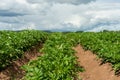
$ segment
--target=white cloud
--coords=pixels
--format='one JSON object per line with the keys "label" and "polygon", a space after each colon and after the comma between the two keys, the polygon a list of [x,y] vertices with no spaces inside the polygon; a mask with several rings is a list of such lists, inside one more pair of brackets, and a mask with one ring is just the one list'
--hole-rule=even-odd
{"label": "white cloud", "polygon": [[[56,0],[51,1],[45,0],[1,0],[0,7],[0,30],[5,29],[20,29],[18,30],[25,29],[39,29],[44,30],[42,29],[53,30],[57,29],[64,30],[76,30],[95,31],[99,31],[104,29],[113,30],[120,30],[120,3],[109,3],[102,1],[101,3],[100,1],[94,2],[90,2],[94,0]],[[77,4],[76,6],[76,1],[77,3],[79,1],[79,5]],[[82,3],[89,3],[87,4],[80,4]],[[5,15],[3,17],[3,13],[7,15]],[[12,16],[11,16],[7,14],[12,14]]]}

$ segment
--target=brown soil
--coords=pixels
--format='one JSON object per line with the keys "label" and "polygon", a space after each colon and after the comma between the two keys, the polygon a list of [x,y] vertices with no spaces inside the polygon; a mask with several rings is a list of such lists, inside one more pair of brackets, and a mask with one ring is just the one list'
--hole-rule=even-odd
{"label": "brown soil", "polygon": [[23,57],[15,61],[9,66],[5,69],[0,72],[0,80],[19,80],[25,75],[25,71],[21,69],[21,66],[28,63],[30,60],[35,60],[37,57],[41,55],[38,50],[42,47],[42,44],[40,44],[38,45],[33,47],[29,50],[25,52]]}
{"label": "brown soil", "polygon": [[79,72],[79,76],[83,79],[81,80],[120,80],[120,76],[118,76],[114,74],[114,70],[112,68],[110,63],[107,63],[100,65],[101,63],[100,59],[96,58],[98,57],[90,51],[85,51],[79,44],[76,48],[75,46],[75,49],[77,52],[76,56],[78,57],[79,64],[84,67],[85,71],[80,73]]}

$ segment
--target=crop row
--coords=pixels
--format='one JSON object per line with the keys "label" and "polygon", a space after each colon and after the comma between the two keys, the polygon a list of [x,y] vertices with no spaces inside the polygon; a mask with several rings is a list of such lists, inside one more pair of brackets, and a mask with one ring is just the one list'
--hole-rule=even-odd
{"label": "crop row", "polygon": [[72,41],[78,42],[75,44],[79,44],[78,43],[82,45],[84,48],[84,49],[93,51],[94,53],[98,55],[99,58],[101,58],[103,63],[107,62],[111,63],[116,73],[120,70],[120,34],[119,30],[118,32],[110,31],[112,32],[96,32],[98,33],[94,32],[85,32],[81,33],[83,32],[79,33],[68,33],[67,35],[72,39],[74,40]]}
{"label": "crop row", "polygon": [[45,40],[46,35],[45,37],[46,33],[39,31],[29,30],[31,31],[27,30],[23,30],[25,31],[15,31],[17,32],[13,31],[0,31],[0,69],[1,69],[7,66],[8,65],[14,60],[21,57],[23,54],[23,52],[27,50],[38,43],[38,42],[42,42],[41,43]]}
{"label": "crop row", "polygon": [[41,51],[43,53],[42,56],[38,57],[38,59],[30,62],[22,68],[26,70],[26,76],[23,78],[26,80],[72,80],[77,79],[77,72],[80,71],[78,70],[83,71],[83,68],[79,67],[76,59],[75,52],[72,48],[78,44],[81,44],[84,48],[84,49],[93,51],[96,54],[101,58],[103,62],[110,62],[116,72],[117,73],[120,69],[120,32],[96,32],[98,33],[92,32],[82,32],[74,33],[76,32],[66,33],[49,33],[49,34],[44,32],[31,30],[31,31],[25,31],[27,30],[18,32],[8,31],[0,31],[0,69],[8,65],[14,60],[22,56],[23,53],[30,48],[35,45],[39,42],[43,43],[44,41],[44,45]]}
{"label": "crop row", "polygon": [[75,51],[72,49],[73,45],[73,41],[72,40],[68,40],[69,38],[61,33],[54,33],[50,35],[48,40],[45,43],[41,51],[43,53],[45,53],[40,57],[37,58],[39,59],[30,62],[26,65],[22,67],[26,70],[26,76],[23,78],[26,80],[26,79],[29,80],[74,80],[78,78],[77,76],[77,72],[79,71],[83,71],[83,68],[79,67],[76,59],[77,59],[75,55]]}

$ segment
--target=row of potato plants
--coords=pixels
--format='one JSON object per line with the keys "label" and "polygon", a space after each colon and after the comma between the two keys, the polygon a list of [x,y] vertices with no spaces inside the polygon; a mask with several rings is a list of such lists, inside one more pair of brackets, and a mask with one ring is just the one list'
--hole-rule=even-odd
{"label": "row of potato plants", "polygon": [[[84,49],[93,51],[94,53],[98,55],[99,58],[101,58],[103,63],[104,63],[108,62],[112,64],[113,69],[114,69],[116,74],[119,73],[120,69],[120,31],[115,32],[113,31],[109,32],[90,32],[76,33],[77,34],[73,33],[71,34],[75,36],[73,36],[74,38],[75,39],[79,42],[77,43],[80,43],[84,48]],[[70,37],[71,32],[69,35]]]}
{"label": "row of potato plants", "polygon": [[33,46],[37,44],[39,42],[43,43],[41,42],[45,41],[46,37],[47,34],[43,32],[39,31],[31,30],[25,30],[23,31],[0,31],[0,70],[1,70],[7,66],[14,60],[16,60],[16,59],[21,57],[23,55],[24,51],[28,50],[29,49]]}
{"label": "row of potato plants", "polygon": [[82,68],[78,65],[77,58],[75,55],[75,51],[72,49],[74,44],[74,40],[73,39],[69,39],[68,36],[65,35],[61,33],[54,33],[50,34],[48,39],[46,41],[43,47],[43,48],[39,51],[43,53],[43,55],[37,58],[37,60],[32,61],[28,63],[29,64],[23,66],[22,68],[25,69],[26,73],[25,77],[22,79],[27,80],[73,80],[78,79],[77,72],[82,71],[83,71],[83,68]]}

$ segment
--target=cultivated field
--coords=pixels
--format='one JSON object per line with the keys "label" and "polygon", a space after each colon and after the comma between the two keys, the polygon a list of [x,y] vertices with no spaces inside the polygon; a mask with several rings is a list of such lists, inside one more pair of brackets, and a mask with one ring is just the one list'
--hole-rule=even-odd
{"label": "cultivated field", "polygon": [[[114,31],[108,32],[110,31],[98,32],[50,32],[46,32],[34,30],[25,30],[21,31],[0,31],[0,80],[21,80],[19,79],[26,80],[82,80],[80,79],[87,80],[96,80],[94,79],[90,79],[93,77],[87,79],[86,77],[88,76],[85,72],[89,71],[91,68],[95,74],[96,73],[100,71],[99,69],[101,69],[105,67],[99,67],[99,66],[107,64],[110,64],[105,66],[110,67],[112,68],[110,70],[114,69],[113,70],[114,74],[113,72],[114,77],[110,77],[112,73],[109,72],[109,70],[106,70],[107,68],[104,69],[105,72],[102,73],[108,73],[107,74],[106,76],[110,78],[109,80],[118,80],[120,77],[118,76],[120,73],[120,32],[118,31]],[[10,73],[14,73],[8,69],[11,69],[8,67],[15,68],[15,67],[16,62],[19,69],[17,71],[16,69],[16,74],[12,74]],[[79,45],[84,49],[83,53],[77,46]],[[89,55],[87,54],[95,56],[97,57],[85,57],[84,55]],[[98,68],[94,66],[99,70],[96,70],[90,66],[94,67],[93,65],[98,65]],[[24,64],[18,66],[18,63],[21,63],[22,60]],[[29,56],[30,55],[31,57],[27,62],[26,60]],[[84,52],[88,50],[92,53],[90,54],[86,52]],[[98,59],[98,61],[94,61],[94,59],[93,58]],[[92,72],[87,72],[93,76]],[[104,74],[99,76],[103,77],[105,75]],[[82,73],[85,73],[84,77]],[[26,56],[25,58],[26,54],[27,52],[27,58]],[[33,54],[36,56],[31,56]],[[92,62],[88,63],[86,63],[90,61]],[[19,74],[20,70],[22,72]],[[18,76],[16,78],[16,75],[20,75]],[[88,65],[87,69],[86,65]],[[12,65],[13,67],[10,66]]]}

